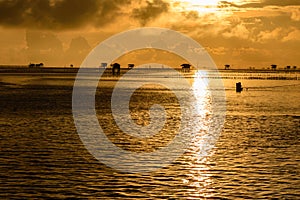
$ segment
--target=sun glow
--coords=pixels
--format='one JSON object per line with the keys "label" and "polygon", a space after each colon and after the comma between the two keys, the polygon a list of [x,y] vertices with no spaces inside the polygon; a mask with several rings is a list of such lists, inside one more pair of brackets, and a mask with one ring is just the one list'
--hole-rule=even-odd
{"label": "sun glow", "polygon": [[210,7],[217,6],[220,1],[221,0],[181,0],[181,2],[191,4],[189,5],[198,6],[205,6]]}
{"label": "sun glow", "polygon": [[[223,15],[229,10],[222,8],[222,4],[224,4],[224,1],[220,0],[173,0],[173,7],[178,11],[195,11],[200,15],[210,13],[214,13],[218,15]],[[228,3],[240,4],[241,0],[229,0],[225,2]]]}

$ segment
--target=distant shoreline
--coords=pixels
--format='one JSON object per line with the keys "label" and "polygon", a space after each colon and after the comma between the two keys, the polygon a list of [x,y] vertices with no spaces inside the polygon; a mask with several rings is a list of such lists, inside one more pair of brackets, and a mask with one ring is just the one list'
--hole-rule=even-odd
{"label": "distant shoreline", "polygon": [[[30,68],[27,66],[16,65],[14,66],[4,65],[0,65],[0,73],[77,73],[79,69],[78,67],[46,67]],[[248,73],[296,73],[300,73],[300,69],[278,69],[274,70],[270,69],[222,69],[204,69],[202,70],[224,72]],[[121,68],[121,74],[125,73],[131,69],[125,68]],[[99,71],[100,68],[85,68],[88,70],[95,71]],[[106,67],[106,71],[110,71],[112,69],[108,67],[107,69]],[[179,71],[182,69],[180,68],[174,68]],[[193,69],[190,70],[193,71]]]}
{"label": "distant shoreline", "polygon": [[[201,75],[202,78],[217,79],[250,79],[273,80],[300,80],[300,70],[293,70],[295,69],[285,70],[280,69],[274,70],[252,69],[219,69],[209,70],[203,69]],[[69,76],[75,78],[80,68],[62,67],[40,67],[36,68],[22,67],[0,67],[0,76],[65,76]],[[131,69],[125,68],[121,68],[120,76],[113,76],[111,68],[107,68],[103,71],[98,68],[82,68],[81,73],[93,74],[98,75],[103,72],[102,77],[110,78],[115,77],[113,78],[121,77]],[[155,70],[155,73],[164,75],[167,78],[173,77],[168,74],[168,68],[136,68],[135,76],[145,75],[154,71],[150,70]],[[189,78],[194,78],[196,70],[190,70],[190,72],[182,72],[180,68],[174,69],[181,73],[184,77]]]}

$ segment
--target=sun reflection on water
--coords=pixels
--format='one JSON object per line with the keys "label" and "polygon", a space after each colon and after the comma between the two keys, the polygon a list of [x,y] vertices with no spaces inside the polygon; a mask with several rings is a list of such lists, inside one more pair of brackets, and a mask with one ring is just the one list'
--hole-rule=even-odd
{"label": "sun reflection on water", "polygon": [[209,90],[209,80],[206,71],[199,70],[195,72],[192,87],[193,92],[197,102],[195,108],[197,113],[201,120],[199,123],[201,125],[196,127],[198,129],[196,134],[193,138],[187,153],[188,161],[189,159],[188,168],[188,172],[186,178],[181,179],[184,184],[191,188],[190,194],[193,198],[196,197],[201,197],[202,194],[207,193],[212,182],[211,176],[209,172],[211,170],[207,164],[209,157],[207,150],[207,146],[206,144],[208,135],[210,118],[211,114],[211,94]]}
{"label": "sun reflection on water", "polygon": [[209,100],[208,81],[209,81],[207,77],[207,72],[198,70],[200,71],[196,71],[195,75],[194,76],[194,81],[192,87],[193,92],[195,97],[196,97],[197,101],[196,107],[197,111],[198,114],[203,117],[207,114],[208,114],[209,110],[207,108],[208,98]]}

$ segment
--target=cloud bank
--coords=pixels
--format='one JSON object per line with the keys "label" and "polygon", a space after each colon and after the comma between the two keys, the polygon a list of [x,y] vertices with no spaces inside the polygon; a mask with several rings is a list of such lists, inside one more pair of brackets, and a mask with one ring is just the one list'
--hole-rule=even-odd
{"label": "cloud bank", "polygon": [[[89,25],[96,27],[102,26],[112,22],[119,16],[124,14],[123,12],[131,12],[131,16],[142,24],[145,25],[147,21],[157,17],[160,13],[168,11],[168,4],[162,0],[145,1],[117,0],[0,0],[0,26],[9,27],[20,27],[40,29],[67,29],[78,28]],[[124,11],[124,6],[128,10]],[[135,8],[130,5],[134,4]]]}

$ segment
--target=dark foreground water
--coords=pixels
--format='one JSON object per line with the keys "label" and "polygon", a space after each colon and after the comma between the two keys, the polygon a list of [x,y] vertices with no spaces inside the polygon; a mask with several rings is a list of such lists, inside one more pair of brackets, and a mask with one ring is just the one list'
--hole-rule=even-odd
{"label": "dark foreground water", "polygon": [[[300,93],[300,81],[276,80],[241,80],[243,85],[249,89],[240,93],[235,93],[234,86],[238,80],[224,80],[226,95],[227,110],[225,123],[221,134],[211,155],[203,158],[198,157],[197,141],[188,151],[169,166],[154,172],[142,174],[132,174],[119,172],[102,164],[88,152],[78,136],[74,123],[72,113],[72,85],[75,78],[71,75],[24,75],[20,76],[1,74],[0,99],[1,106],[0,129],[0,199],[13,198],[47,198],[134,199],[140,198],[149,199],[197,199],[201,198],[254,199],[267,199],[271,198],[288,199],[297,199],[300,195]],[[109,102],[111,87],[115,81],[108,79],[105,83],[105,88],[99,91],[96,98],[100,125],[107,131],[107,135],[115,144],[125,149],[139,152],[155,150],[158,146],[165,145],[164,134],[160,135],[159,139],[148,141],[141,141],[122,135],[116,130],[109,111]],[[138,90],[132,101],[138,103],[142,103],[133,113],[133,118],[137,124],[147,123],[147,104],[141,102],[154,101],[164,103],[167,108],[169,125],[164,128],[163,133],[172,135],[179,123],[178,104],[172,95],[166,91],[152,90],[148,88],[148,94]]]}

